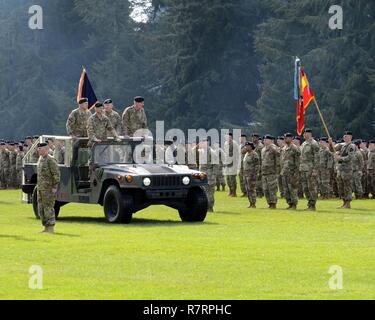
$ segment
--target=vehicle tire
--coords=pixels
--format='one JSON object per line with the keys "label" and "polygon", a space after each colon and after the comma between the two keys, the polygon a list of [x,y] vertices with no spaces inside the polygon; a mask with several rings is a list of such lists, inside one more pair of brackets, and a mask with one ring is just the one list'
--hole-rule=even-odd
{"label": "vehicle tire", "polygon": [[120,190],[118,186],[112,185],[106,191],[104,197],[103,203],[104,213],[106,218],[109,223],[123,223],[127,224],[131,222],[132,217],[133,213],[133,203],[134,205],[133,197],[126,193]]}
{"label": "vehicle tire", "polygon": [[[32,203],[34,214],[37,219],[40,219],[38,208],[37,193],[37,187],[35,186],[32,196]],[[54,209],[55,211],[55,217],[57,220],[60,210],[61,206],[59,202],[57,201],[55,201]]]}
{"label": "vehicle tire", "polygon": [[179,214],[182,221],[187,222],[200,222],[204,221],[207,214],[208,204],[208,200],[206,192],[201,188],[194,188],[189,191],[187,199],[187,209],[179,209]]}

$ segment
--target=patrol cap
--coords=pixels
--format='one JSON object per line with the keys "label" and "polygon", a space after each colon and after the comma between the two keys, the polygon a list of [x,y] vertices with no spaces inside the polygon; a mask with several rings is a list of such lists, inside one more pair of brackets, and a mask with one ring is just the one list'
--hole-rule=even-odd
{"label": "patrol cap", "polygon": [[363,142],[360,140],[355,140],[353,143],[358,146]]}
{"label": "patrol cap", "polygon": [[81,98],[80,100],[79,98],[78,104],[81,104],[88,103],[88,98]]}
{"label": "patrol cap", "polygon": [[250,136],[253,137],[260,138],[260,134],[256,133],[254,133]]}
{"label": "patrol cap", "polygon": [[304,133],[312,133],[312,129],[308,128],[307,127],[304,131]]}
{"label": "patrol cap", "polygon": [[95,108],[103,108],[104,107],[102,103],[100,102],[96,102],[94,105]]}
{"label": "patrol cap", "polygon": [[228,132],[226,135],[233,137],[233,133],[232,132]]}
{"label": "patrol cap", "polygon": [[247,138],[247,135],[245,134],[241,134],[241,137],[243,137]]}
{"label": "patrol cap", "polygon": [[370,139],[369,144],[375,144],[375,140],[371,140]]}
{"label": "patrol cap", "polygon": [[270,135],[271,134],[266,134],[264,137],[265,141],[266,139],[269,140],[274,140],[275,139],[274,136]]}
{"label": "patrol cap", "polygon": [[345,130],[344,135],[348,135],[352,136],[353,135],[352,131],[346,131]]}
{"label": "patrol cap", "polygon": [[322,137],[318,139],[320,140],[318,141],[321,141],[328,142],[328,138],[326,137]]}
{"label": "patrol cap", "polygon": [[105,99],[103,103],[104,105],[108,104],[112,104],[114,102],[110,99],[106,99],[106,101]]}
{"label": "patrol cap", "polygon": [[28,136],[24,139],[27,140],[32,140],[33,139],[32,136]]}
{"label": "patrol cap", "polygon": [[135,102],[139,103],[144,102],[144,98],[141,96],[136,96],[134,99]]}
{"label": "patrol cap", "polygon": [[48,144],[44,142],[40,143],[39,144],[38,142],[37,147],[40,148],[48,146]]}
{"label": "patrol cap", "polygon": [[280,140],[285,140],[284,136],[278,136],[277,139]]}
{"label": "patrol cap", "polygon": [[285,133],[284,136],[286,138],[293,138],[293,135],[290,133]]}
{"label": "patrol cap", "polygon": [[249,142],[249,141],[245,143],[245,146],[251,146],[254,151],[255,147],[255,146],[253,142]]}
{"label": "patrol cap", "polygon": [[33,139],[39,139],[39,137],[40,136],[37,135],[33,136]]}
{"label": "patrol cap", "polygon": [[0,143],[1,146],[5,146],[6,145],[5,142],[0,142]]}

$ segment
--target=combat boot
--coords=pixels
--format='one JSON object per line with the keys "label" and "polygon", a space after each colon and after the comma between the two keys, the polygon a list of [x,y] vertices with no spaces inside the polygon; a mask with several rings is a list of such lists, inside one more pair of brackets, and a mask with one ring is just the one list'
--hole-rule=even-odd
{"label": "combat boot", "polygon": [[346,203],[345,199],[344,201],[343,199],[343,205],[336,208],[339,209],[343,209]]}
{"label": "combat boot", "polygon": [[350,201],[345,201],[344,205],[343,205],[342,209],[351,209],[351,206]]}
{"label": "combat boot", "polygon": [[220,191],[220,187],[218,186],[217,185],[216,191],[219,192]]}
{"label": "combat boot", "polygon": [[240,196],[243,198],[247,197],[247,194],[244,193]]}
{"label": "combat boot", "polygon": [[214,209],[212,208],[208,208],[207,212],[213,213],[214,211]]}
{"label": "combat boot", "polygon": [[222,186],[222,191],[225,192],[225,188],[226,190],[225,186]]}
{"label": "combat boot", "polygon": [[273,209],[272,210],[276,209],[276,204],[270,204],[269,207],[269,209]]}
{"label": "combat boot", "polygon": [[290,206],[286,209],[289,210],[297,210],[297,206],[292,204],[293,205],[288,205]]}
{"label": "combat boot", "polygon": [[248,207],[249,208],[256,208],[256,207],[255,203],[250,203]]}

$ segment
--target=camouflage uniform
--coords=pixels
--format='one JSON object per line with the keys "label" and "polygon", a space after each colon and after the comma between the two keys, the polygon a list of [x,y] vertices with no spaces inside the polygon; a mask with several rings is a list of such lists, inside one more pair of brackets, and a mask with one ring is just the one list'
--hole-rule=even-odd
{"label": "camouflage uniform", "polygon": [[260,169],[260,160],[257,152],[255,150],[245,153],[243,161],[243,173],[246,180],[246,190],[250,205],[254,207],[256,204],[256,200],[257,196],[256,191],[256,183],[259,175]]}
{"label": "camouflage uniform", "polygon": [[290,145],[286,144],[282,149],[281,156],[281,176],[283,180],[283,185],[285,189],[285,197],[289,207],[296,207],[298,203],[298,177],[297,173],[299,172],[301,151],[297,146],[292,143]]}
{"label": "camouflage uniform", "polygon": [[352,187],[353,173],[353,169],[352,165],[355,157],[356,148],[354,144],[350,143],[346,144],[342,143],[335,146],[335,150],[341,158],[337,162],[337,169],[338,187],[340,194],[340,198],[344,200],[344,202],[350,202],[352,199]]}
{"label": "camouflage uniform", "polygon": [[243,162],[243,160],[246,154],[246,149],[244,144],[241,144],[240,149],[241,147],[241,164],[240,168],[239,177],[240,188],[243,195],[246,195],[247,193],[247,188],[246,177],[244,173]]}
{"label": "camouflage uniform", "polygon": [[217,153],[218,161],[218,165],[215,165],[216,186],[218,192],[219,190],[220,192],[220,187],[222,187],[222,191],[225,191],[225,187],[226,185],[224,176],[223,172],[224,168],[224,157],[225,159],[224,151],[220,148],[217,150],[213,150]]}
{"label": "camouflage uniform", "polygon": [[119,135],[123,135],[123,126],[121,116],[115,111],[113,110],[109,112],[105,111],[105,114],[109,119],[113,127]]}
{"label": "camouflage uniform", "polygon": [[1,160],[0,159],[1,177],[2,187],[3,189],[7,189],[9,186],[10,166],[10,161],[9,159],[10,153],[8,149],[4,148],[2,151]]}
{"label": "camouflage uniform", "polygon": [[371,193],[373,198],[375,197],[375,150],[368,152],[367,171],[368,175],[368,179],[369,193]]}
{"label": "camouflage uniform", "polygon": [[65,150],[64,148],[60,146],[56,146],[53,152],[53,156],[59,165],[60,164],[64,164],[65,160]]}
{"label": "camouflage uniform", "polygon": [[237,162],[236,157],[238,156],[239,152],[239,147],[237,143],[233,141],[228,142],[227,140],[225,143],[225,152],[229,152],[226,156],[225,163],[224,173],[226,176],[227,180],[227,184],[229,188],[229,195],[236,196],[237,184],[237,179],[236,181],[237,174],[233,171],[238,171],[237,163],[229,163],[229,157],[231,157],[233,161],[233,162]]}
{"label": "camouflage uniform", "polygon": [[312,141],[305,141],[301,146],[301,153],[300,168],[302,183],[305,195],[308,200],[308,208],[315,208],[318,192],[317,170],[319,165],[319,146],[315,139],[310,140]]}
{"label": "camouflage uniform", "polygon": [[66,128],[68,135],[78,137],[86,137],[88,136],[87,129],[87,124],[89,119],[92,115],[92,113],[88,110],[81,110],[79,107],[71,112],[67,120],[66,127]]}
{"label": "camouflage uniform", "polygon": [[320,186],[319,184],[320,193],[324,199],[326,199],[332,196],[333,190],[331,177],[332,179],[332,172],[334,165],[334,158],[332,154],[329,150],[328,147],[325,146],[320,148],[319,153],[319,180]]}
{"label": "camouflage uniform", "polygon": [[361,152],[364,160],[364,168],[362,174],[362,179],[361,179],[364,195],[365,198],[368,198],[369,192],[369,181],[368,176],[367,167],[369,152],[363,149],[360,149]]}
{"label": "camouflage uniform", "polygon": [[215,202],[214,196],[215,190],[216,178],[214,170],[214,159],[213,155],[214,151],[209,147],[208,146],[207,150],[203,149],[199,149],[199,153],[200,159],[204,159],[205,161],[200,160],[199,170],[206,173],[207,175],[208,182],[208,186],[206,187],[206,191],[208,198],[208,208],[210,211],[213,210]]}
{"label": "camouflage uniform", "polygon": [[[260,198],[264,196],[262,180],[262,176],[261,171],[260,169],[259,175],[257,179],[256,186],[257,193],[257,197],[261,197]],[[262,162],[261,153],[261,152],[264,147],[264,146],[260,141],[256,144],[255,145],[255,150],[257,153],[259,157],[260,161],[260,163]]]}
{"label": "camouflage uniform", "polygon": [[16,163],[17,155],[15,151],[13,150],[12,149],[9,153],[9,167],[10,165],[9,172],[9,187],[13,188],[17,188],[18,183],[17,180],[17,176]]}
{"label": "camouflage uniform", "polygon": [[[285,191],[284,180],[280,174],[278,177],[278,188],[280,193],[280,197],[283,198],[285,198]],[[277,146],[278,150],[279,148],[280,155],[280,159],[282,159],[283,155],[282,156],[283,151],[283,147]],[[281,162],[280,162],[278,170],[278,172],[281,172]]]}
{"label": "camouflage uniform", "polygon": [[362,153],[358,148],[355,153],[355,157],[353,159],[353,185],[352,187],[354,192],[357,199],[361,199],[363,197],[364,191],[363,193],[362,180],[362,176],[365,165],[364,159]]}
{"label": "camouflage uniform", "polygon": [[21,186],[22,180],[22,162],[24,154],[23,152],[19,152],[17,155],[16,160],[16,179],[17,183],[16,187],[19,188]]}
{"label": "camouflage uniform", "polygon": [[122,119],[124,131],[125,136],[129,136],[132,137],[137,130],[144,129],[148,129],[147,124],[147,119],[146,114],[144,108],[138,110],[133,106],[129,106],[131,107],[126,108],[124,112],[123,111]]}
{"label": "camouflage uniform", "polygon": [[266,146],[262,149],[261,158],[262,159],[261,166],[262,181],[263,189],[267,202],[271,206],[276,205],[277,201],[278,178],[280,165],[279,166],[280,160],[280,153],[278,147],[273,144],[272,145]]}
{"label": "camouflage uniform", "polygon": [[52,156],[48,155],[45,157],[40,157],[38,162],[37,169],[37,173],[38,177],[37,182],[38,207],[38,211],[42,221],[43,226],[48,227],[55,225],[55,212],[54,207],[56,199],[56,194],[52,193],[52,189],[57,189],[60,182],[60,174],[57,162]]}
{"label": "camouflage uniform", "polygon": [[88,135],[89,139],[89,144],[87,145],[92,146],[97,140],[101,140],[103,141],[107,140],[108,134],[110,134],[115,138],[119,138],[117,133],[113,127],[108,117],[107,117],[103,114],[104,115],[99,115],[95,113],[95,114],[90,117],[88,121],[87,128]]}

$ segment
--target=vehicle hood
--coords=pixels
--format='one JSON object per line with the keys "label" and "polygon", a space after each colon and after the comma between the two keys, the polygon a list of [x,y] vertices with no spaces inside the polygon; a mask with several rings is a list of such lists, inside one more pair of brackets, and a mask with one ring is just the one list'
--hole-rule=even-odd
{"label": "vehicle hood", "polygon": [[181,165],[175,165],[171,166],[167,165],[145,164],[134,165],[124,164],[114,164],[100,167],[106,171],[110,171],[116,173],[116,174],[120,173],[124,173],[136,175],[158,175],[179,174],[192,174],[200,171],[190,170],[187,166]]}

